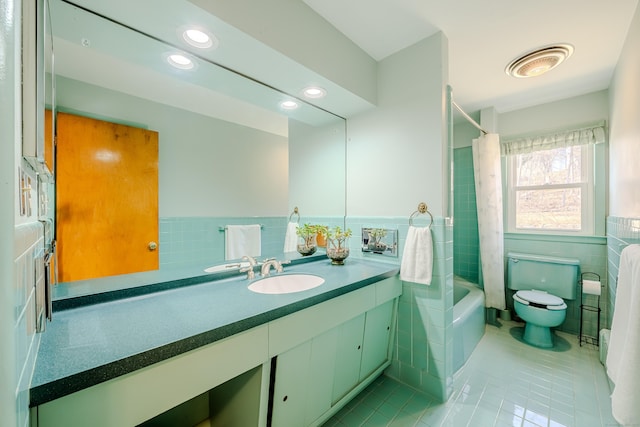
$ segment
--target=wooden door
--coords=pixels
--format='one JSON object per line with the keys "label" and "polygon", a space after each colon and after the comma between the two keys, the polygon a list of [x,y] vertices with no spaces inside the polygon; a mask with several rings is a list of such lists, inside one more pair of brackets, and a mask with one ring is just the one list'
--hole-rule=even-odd
{"label": "wooden door", "polygon": [[158,240],[158,133],[156,132],[64,113],[57,113],[56,214],[59,282],[65,282],[158,269],[158,253],[156,249]]}

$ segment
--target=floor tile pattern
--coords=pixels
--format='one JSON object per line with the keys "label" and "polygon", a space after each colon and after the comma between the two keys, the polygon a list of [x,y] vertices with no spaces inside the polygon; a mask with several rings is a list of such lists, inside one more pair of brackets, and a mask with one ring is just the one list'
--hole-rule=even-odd
{"label": "floor tile pattern", "polygon": [[611,414],[609,388],[604,368],[599,361],[598,348],[590,345],[579,346],[577,336],[556,332],[556,347],[552,350],[539,349],[522,342],[523,323],[500,320],[500,326],[487,325],[485,334],[468,361],[454,376],[454,393],[446,403],[440,403],[429,396],[384,376],[380,377],[332,418],[325,423],[325,427],[344,426],[489,427],[609,427],[618,426]]}

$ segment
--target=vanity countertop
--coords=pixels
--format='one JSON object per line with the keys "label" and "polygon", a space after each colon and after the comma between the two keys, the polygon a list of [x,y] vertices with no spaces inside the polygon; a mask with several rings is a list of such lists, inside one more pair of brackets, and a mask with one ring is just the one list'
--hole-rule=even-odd
{"label": "vanity countertop", "polygon": [[36,406],[200,347],[393,276],[400,270],[396,265],[350,258],[343,266],[332,266],[329,260],[323,257],[316,261],[285,266],[285,273],[306,273],[318,275],[325,279],[324,285],[302,292],[274,295],[255,293],[249,290],[246,274],[222,274],[220,279],[191,283],[178,281],[177,287],[171,287],[171,280],[164,282],[163,288],[153,288],[153,292],[142,292],[119,299],[108,298],[95,304],[72,306],[54,313],[53,320],[42,335],[30,392],[30,406]]}

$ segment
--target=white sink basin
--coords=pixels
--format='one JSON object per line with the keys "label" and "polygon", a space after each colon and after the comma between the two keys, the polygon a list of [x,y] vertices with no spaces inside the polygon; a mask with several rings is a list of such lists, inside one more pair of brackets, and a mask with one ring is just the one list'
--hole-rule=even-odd
{"label": "white sink basin", "polygon": [[205,269],[204,271],[208,273],[214,273],[218,272],[238,270],[238,269],[247,267],[249,266],[249,262],[240,262],[236,263],[230,263],[219,265],[213,266]]}
{"label": "white sink basin", "polygon": [[315,288],[323,284],[326,281],[321,277],[308,274],[287,274],[281,275],[270,276],[253,282],[248,288],[253,292],[265,294],[282,294],[299,292]]}

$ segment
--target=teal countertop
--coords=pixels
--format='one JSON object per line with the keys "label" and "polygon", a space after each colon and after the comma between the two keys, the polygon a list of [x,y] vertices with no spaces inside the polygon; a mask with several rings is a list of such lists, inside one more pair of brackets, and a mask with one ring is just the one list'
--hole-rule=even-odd
{"label": "teal countertop", "polygon": [[[184,272],[156,273],[158,282],[151,280],[153,273],[138,277],[139,285],[131,286],[137,280],[129,274],[125,284],[122,278],[100,282],[98,294],[91,294],[85,289],[63,285],[55,296],[58,307],[54,309],[53,320],[42,335],[30,391],[30,407],[39,405],[211,343],[398,274],[399,266],[355,259],[348,259],[343,266],[334,266],[323,256],[284,266],[284,274],[307,273],[318,275],[325,279],[325,283],[317,288],[301,292],[276,295],[259,294],[249,291],[246,273],[225,273],[214,276],[201,274],[185,279]],[[255,280],[259,280],[258,270]]]}

